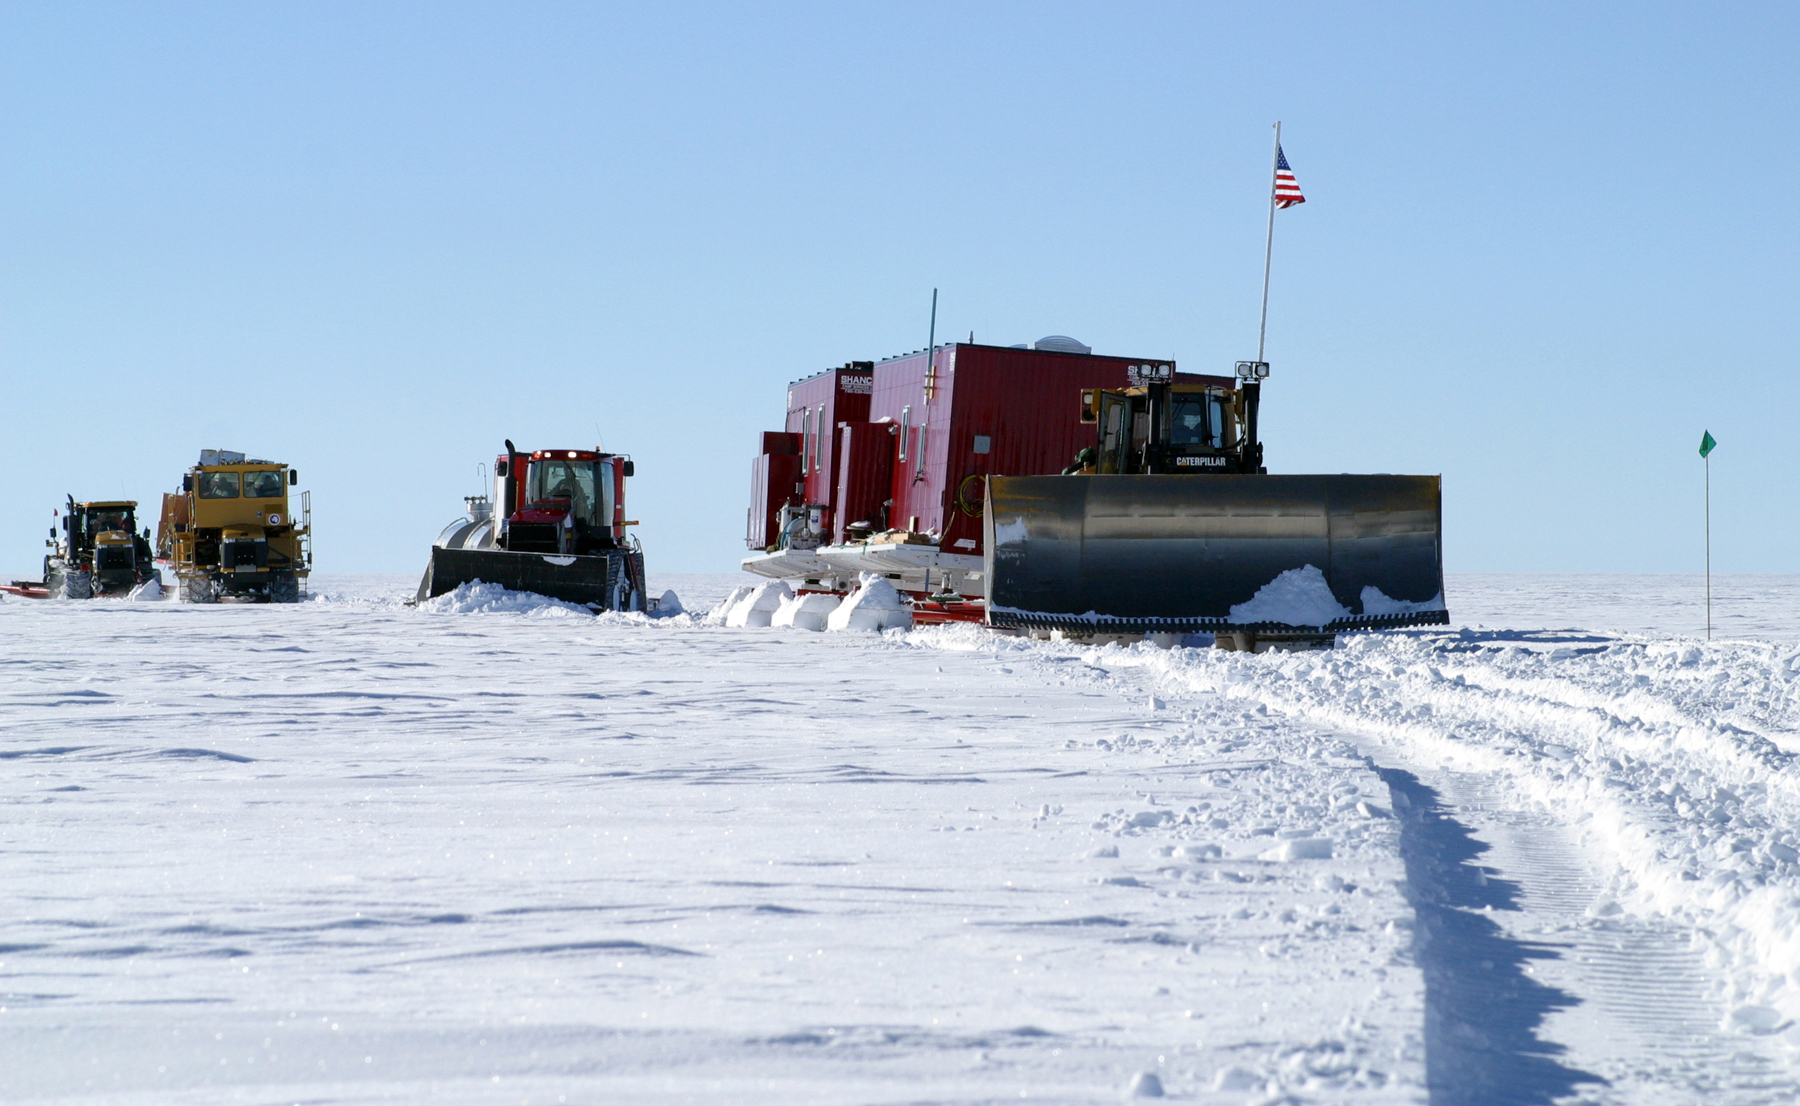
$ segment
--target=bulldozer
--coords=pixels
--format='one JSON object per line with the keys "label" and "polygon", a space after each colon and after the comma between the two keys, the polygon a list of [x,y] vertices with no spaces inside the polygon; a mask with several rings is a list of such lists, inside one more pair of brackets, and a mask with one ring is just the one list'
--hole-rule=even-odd
{"label": "bulldozer", "polygon": [[1441,554],[1441,487],[1438,475],[1269,475],[1258,435],[1258,415],[1266,362],[1239,362],[1234,386],[1176,383],[1171,365],[1136,366],[1130,388],[1082,390],[1082,421],[1093,425],[1094,440],[1060,476],[990,476],[986,482],[984,525],[988,622],[995,627],[1042,636],[1109,638],[1212,633],[1218,646],[1252,651],[1328,645],[1339,632],[1446,623]]}
{"label": "bulldozer", "polygon": [[448,523],[435,541],[414,602],[420,602],[452,591],[461,585],[484,582],[586,606],[594,611],[653,611],[658,601],[647,598],[642,549],[626,529],[637,524],[625,518],[625,480],[635,474],[634,462],[626,456],[594,450],[518,450],[509,439],[494,464],[494,495],[465,496],[466,516]]}
{"label": "bulldozer", "polygon": [[94,501],[77,503],[70,494],[59,525],[51,528],[42,582],[14,581],[9,591],[23,596],[76,599],[124,595],[156,574],[146,529],[141,535],[136,532],[136,501]]}
{"label": "bulldozer", "polygon": [[182,478],[179,492],[164,494],[157,536],[157,556],[169,562],[179,581],[179,598],[203,604],[223,601],[291,603],[301,601],[312,562],[310,535],[310,492],[301,492],[298,514],[291,507],[290,489],[298,484],[298,471],[282,463],[250,458],[239,452],[208,449]]}

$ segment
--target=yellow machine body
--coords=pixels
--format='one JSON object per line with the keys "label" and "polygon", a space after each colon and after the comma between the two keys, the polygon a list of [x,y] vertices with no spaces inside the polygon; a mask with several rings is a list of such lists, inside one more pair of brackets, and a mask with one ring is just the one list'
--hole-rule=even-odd
{"label": "yellow machine body", "polygon": [[179,579],[182,599],[208,603],[224,598],[255,601],[292,602],[300,600],[311,566],[310,493],[300,493],[297,511],[289,493],[298,477],[286,464],[255,460],[231,460],[226,463],[203,463],[220,451],[211,451],[183,477],[181,491],[164,495],[158,546],[159,556],[167,559]]}

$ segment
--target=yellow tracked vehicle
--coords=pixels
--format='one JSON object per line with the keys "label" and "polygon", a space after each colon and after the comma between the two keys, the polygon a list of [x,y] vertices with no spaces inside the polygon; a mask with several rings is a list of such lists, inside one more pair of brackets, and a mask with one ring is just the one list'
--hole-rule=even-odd
{"label": "yellow tracked vehicle", "polygon": [[52,526],[42,581],[14,581],[0,591],[35,598],[46,597],[76,599],[125,595],[153,576],[155,571],[146,529],[141,537],[135,531],[135,500],[76,502],[70,495],[59,528]]}
{"label": "yellow tracked vehicle", "polygon": [[242,453],[220,450],[203,450],[198,464],[183,476],[180,492],[164,495],[157,554],[168,561],[177,576],[182,600],[206,603],[222,601],[298,602],[311,566],[309,492],[300,493],[298,511],[291,507],[289,489],[298,483],[297,471],[281,463],[246,458]]}

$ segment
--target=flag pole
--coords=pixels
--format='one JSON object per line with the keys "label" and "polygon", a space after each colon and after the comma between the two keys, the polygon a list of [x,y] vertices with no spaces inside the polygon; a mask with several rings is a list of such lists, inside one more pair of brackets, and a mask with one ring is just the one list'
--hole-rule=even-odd
{"label": "flag pole", "polygon": [[1263,362],[1266,331],[1266,324],[1272,250],[1272,240],[1276,199],[1277,176],[1280,156],[1280,137],[1281,121],[1274,123],[1275,143],[1271,166],[1268,223],[1265,251],[1265,270],[1262,291],[1262,300],[1257,361]]}
{"label": "flag pole", "polygon": [[1702,457],[1705,468],[1705,553],[1706,567],[1706,624],[1707,641],[1711,640],[1710,543],[1710,455]]}

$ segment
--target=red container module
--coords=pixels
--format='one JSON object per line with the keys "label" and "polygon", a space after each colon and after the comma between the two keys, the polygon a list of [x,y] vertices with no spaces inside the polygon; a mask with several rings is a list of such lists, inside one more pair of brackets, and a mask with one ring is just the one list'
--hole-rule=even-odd
{"label": "red container module", "polygon": [[762,450],[752,463],[752,504],[748,518],[747,541],[750,547],[760,549],[779,544],[780,523],[779,510],[801,491],[799,466],[800,436],[783,432],[764,432],[762,436]]}
{"label": "red container module", "polygon": [[[1133,368],[1153,365],[1173,373],[1171,360],[1094,355],[1072,340],[1057,338],[1020,348],[957,343],[874,362],[854,362],[789,385],[785,440],[798,439],[799,471],[791,494],[770,477],[779,465],[767,437],[759,459],[747,545],[756,552],[743,563],[753,573],[803,582],[801,586],[849,589],[862,571],[883,572],[905,591],[981,595],[983,479],[988,475],[1047,475],[1061,472],[1096,437],[1093,423],[1083,423],[1082,389],[1123,389],[1132,383]],[[1176,374],[1178,382],[1235,385],[1229,377]]]}

